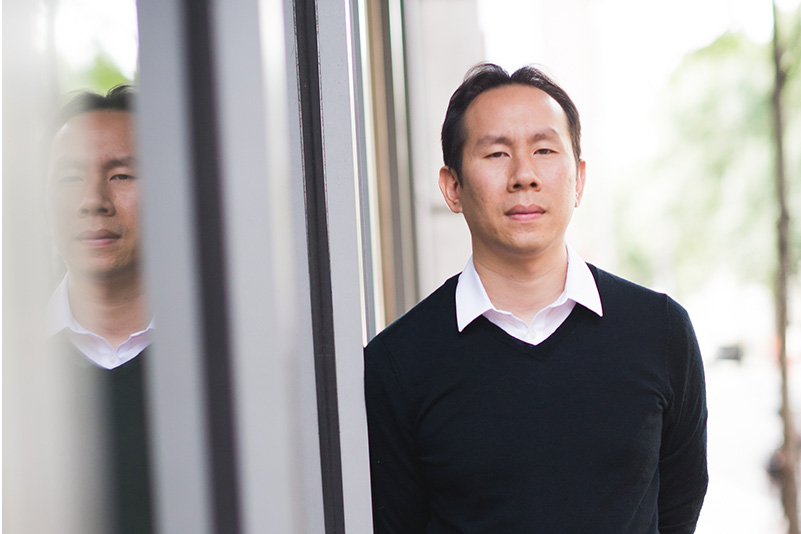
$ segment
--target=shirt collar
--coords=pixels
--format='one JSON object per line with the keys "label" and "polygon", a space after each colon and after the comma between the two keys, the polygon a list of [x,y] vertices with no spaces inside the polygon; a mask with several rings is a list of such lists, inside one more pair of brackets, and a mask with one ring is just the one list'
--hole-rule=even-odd
{"label": "shirt collar", "polygon": [[[46,332],[49,338],[65,329],[68,329],[74,332],[84,334],[93,334],[77,322],[72,315],[68,295],[68,272],[64,277],[51,296],[46,309]],[[132,334],[133,336],[155,329],[155,318],[152,318],[145,330]]]}
{"label": "shirt collar", "polygon": [[[460,332],[478,317],[491,310],[502,312],[495,307],[490,300],[476,270],[471,256],[459,277],[455,293],[457,320],[457,327]],[[599,316],[603,316],[603,310],[596,282],[589,268],[576,251],[568,243],[567,248],[568,265],[564,291],[557,300],[565,301],[569,299],[585,307]]]}

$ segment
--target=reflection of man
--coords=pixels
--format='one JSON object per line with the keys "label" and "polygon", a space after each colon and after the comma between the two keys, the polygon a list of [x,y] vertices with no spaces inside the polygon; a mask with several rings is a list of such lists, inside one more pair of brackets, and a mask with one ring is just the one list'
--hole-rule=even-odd
{"label": "reflection of man", "polygon": [[113,370],[136,356],[151,342],[152,328],[147,312],[139,261],[138,185],[134,148],[133,115],[130,108],[131,88],[123,86],[112,91],[107,97],[86,93],[75,98],[64,110],[63,125],[55,136],[48,182],[48,211],[57,247],[67,267],[67,274],[55,294],[52,309],[60,323],[55,326],[64,331],[74,345],[98,366]]}
{"label": "reflection of man", "polygon": [[150,343],[153,335],[153,322],[148,313],[141,272],[138,213],[139,187],[135,154],[132,105],[133,88],[121,85],[104,96],[88,92],[78,94],[63,108],[57,132],[53,140],[47,187],[47,207],[56,246],[67,268],[67,273],[53,295],[48,307],[49,329],[81,370],[77,376],[99,388],[111,441],[111,477],[115,496],[113,517],[121,532],[148,532],[150,519],[147,486],[147,453],[142,385],[143,352]]}
{"label": "reflection of man", "polygon": [[451,99],[441,134],[445,164],[440,173],[439,186],[451,211],[463,214],[471,233],[473,254],[465,269],[379,335],[365,348],[366,388],[376,531],[408,534],[456,532],[493,533],[693,533],[706,489],[706,412],[702,363],[688,314],[669,297],[646,290],[583,262],[565,240],[566,227],[581,199],[585,181],[585,164],[580,158],[580,125],[577,110],[567,94],[537,69],[526,67],[510,76],[497,66],[486,64],[473,69]]}

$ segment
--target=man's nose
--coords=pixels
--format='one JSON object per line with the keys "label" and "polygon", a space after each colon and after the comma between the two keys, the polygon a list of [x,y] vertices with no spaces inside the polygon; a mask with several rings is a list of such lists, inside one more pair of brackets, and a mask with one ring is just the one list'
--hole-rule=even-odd
{"label": "man's nose", "polygon": [[80,215],[113,215],[114,211],[114,205],[111,196],[110,185],[106,179],[90,178],[84,186],[82,197],[78,207],[78,211]]}
{"label": "man's nose", "polygon": [[527,188],[539,189],[540,185],[540,181],[536,171],[532,157],[527,155],[521,155],[513,159],[511,171],[508,183],[508,188],[510,192]]}

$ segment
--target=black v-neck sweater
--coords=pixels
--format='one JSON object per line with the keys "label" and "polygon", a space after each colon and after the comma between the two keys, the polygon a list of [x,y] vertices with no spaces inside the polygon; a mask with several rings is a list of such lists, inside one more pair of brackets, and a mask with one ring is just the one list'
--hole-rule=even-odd
{"label": "black v-neck sweater", "polygon": [[[106,513],[109,528],[116,534],[146,534],[153,531],[149,476],[149,466],[147,401],[144,389],[144,368],[148,359],[148,349],[129,361],[111,370],[98,367],[77,350],[62,332],[52,340],[51,350],[56,352],[60,359],[57,369],[65,373],[65,379],[72,381],[69,388],[84,399],[73,405],[87,411],[68,414],[71,420],[78,424],[81,417],[99,417],[94,427],[97,431],[78,438],[77,450],[85,449],[90,450],[98,445],[87,440],[99,440],[105,450],[94,461],[102,465],[86,465],[90,471],[104,475],[103,487],[108,491],[103,509],[92,513]],[[87,481],[74,480],[75,492],[84,492]]]}
{"label": "black v-neck sweater", "polygon": [[365,383],[370,444],[375,532],[411,534],[465,533],[620,534],[693,533],[707,485],[706,456],[706,410],[702,361],[688,314],[673,300],[590,266],[599,290],[604,311],[603,318],[579,305],[549,339],[536,346],[517,340],[481,316],[459,334],[455,321],[455,276],[371,341],[365,349]]}

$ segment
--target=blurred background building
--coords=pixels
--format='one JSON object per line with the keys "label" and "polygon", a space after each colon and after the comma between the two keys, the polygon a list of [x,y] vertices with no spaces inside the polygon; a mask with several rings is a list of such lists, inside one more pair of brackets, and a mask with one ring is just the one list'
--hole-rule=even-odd
{"label": "blurred background building", "polygon": [[[51,401],[70,393],[66,378],[52,375],[45,351],[41,314],[60,272],[46,234],[43,185],[48,123],[66,93],[83,87],[102,91],[131,80],[140,86],[138,135],[145,189],[144,210],[147,278],[157,322],[156,363],[150,371],[154,496],[161,533],[372,532],[361,367],[363,343],[464,266],[471,251],[465,223],[446,208],[436,184],[441,160],[439,133],[449,97],[472,64],[492,60],[511,71],[529,62],[544,65],[570,92],[582,115],[588,183],[568,237],[588,262],[669,294],[689,308],[705,356],[709,402],[710,487],[698,533],[786,533],[778,489],[767,476],[767,461],[782,441],[774,297],[777,256],[771,93],[775,82],[771,57],[774,22],[771,1],[501,0],[205,0],[200,2],[152,0],[8,0],[3,5],[3,523],[9,532],[103,532],[92,514],[78,515],[70,480],[104,474],[76,471],[61,440],[71,427]],[[792,407],[801,411],[801,288],[798,277],[801,241],[801,10],[797,0],[776,2],[787,77],[784,95],[785,157],[791,218],[788,350]]]}

